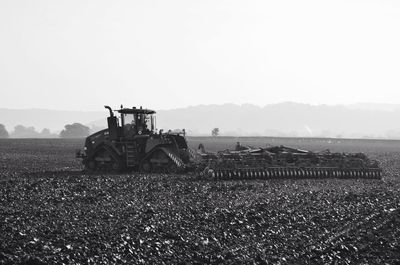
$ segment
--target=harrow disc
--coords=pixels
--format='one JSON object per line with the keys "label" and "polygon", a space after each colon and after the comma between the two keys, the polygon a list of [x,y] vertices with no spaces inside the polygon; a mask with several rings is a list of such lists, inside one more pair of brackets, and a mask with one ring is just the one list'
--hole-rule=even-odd
{"label": "harrow disc", "polygon": [[239,168],[232,169],[228,168],[216,169],[212,169],[208,168],[203,171],[201,175],[214,179],[254,179],[289,178],[294,179],[313,178],[317,179],[332,178],[362,178],[381,179],[381,169],[377,168],[344,169],[330,168],[315,168],[277,167],[268,167],[266,168]]}

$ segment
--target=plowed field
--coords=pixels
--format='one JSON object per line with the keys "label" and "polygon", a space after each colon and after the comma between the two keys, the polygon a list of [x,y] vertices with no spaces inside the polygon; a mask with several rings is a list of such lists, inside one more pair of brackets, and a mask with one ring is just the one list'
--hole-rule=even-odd
{"label": "plowed field", "polygon": [[[363,180],[335,179],[211,181],[198,179],[193,175],[147,175],[134,173],[117,175],[82,175],[80,161],[74,159],[75,149],[82,148],[83,140],[9,139],[0,141],[0,264],[233,264],[400,264],[400,141],[241,138],[241,143],[256,146],[263,146],[267,143],[277,145],[282,144],[314,150],[329,149],[333,151],[366,152],[371,158],[378,159],[384,170],[383,180]],[[208,150],[219,150],[234,146],[236,138],[218,138],[189,138],[190,144],[195,148],[201,141]]]}

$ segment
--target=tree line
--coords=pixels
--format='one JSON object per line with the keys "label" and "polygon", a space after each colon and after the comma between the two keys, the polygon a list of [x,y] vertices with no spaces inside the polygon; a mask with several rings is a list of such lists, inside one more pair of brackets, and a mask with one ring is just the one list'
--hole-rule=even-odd
{"label": "tree line", "polygon": [[59,138],[57,137],[64,138],[79,138],[88,136],[90,133],[90,128],[86,126],[79,123],[69,124],[65,125],[63,130],[59,134],[55,133],[52,133],[49,129],[45,128],[39,132],[35,128],[31,126],[27,127],[20,125],[15,126],[13,132],[8,132],[6,128],[3,124],[0,124],[0,138]]}
{"label": "tree line", "polygon": [[[55,133],[52,133],[49,129],[45,128],[38,132],[33,126],[27,127],[20,125],[15,126],[13,132],[9,133],[4,125],[0,123],[0,138],[78,138],[87,137],[91,132],[90,128],[86,126],[79,123],[69,124],[65,125],[63,130],[59,134]],[[219,128],[213,128],[211,132],[211,136],[215,137],[219,136],[220,132]],[[95,128],[96,130],[100,128]]]}

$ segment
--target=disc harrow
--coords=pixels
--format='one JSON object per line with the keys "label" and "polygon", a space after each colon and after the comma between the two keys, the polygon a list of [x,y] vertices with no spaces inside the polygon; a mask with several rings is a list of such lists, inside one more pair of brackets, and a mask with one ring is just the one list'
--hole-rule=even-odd
{"label": "disc harrow", "polygon": [[282,146],[276,147],[265,148],[248,148],[244,150],[236,151],[225,150],[217,153],[206,153],[201,155],[200,170],[200,176],[215,179],[264,179],[289,178],[293,179],[312,178],[316,179],[329,178],[335,178],[346,179],[351,178],[382,179],[382,170],[379,166],[377,161],[371,160],[363,153],[333,153],[326,151],[319,153]]}
{"label": "disc harrow", "polygon": [[208,178],[225,180],[232,179],[265,179],[288,178],[294,179],[313,178],[317,179],[328,178],[334,178],[347,179],[354,178],[377,179],[381,179],[382,175],[382,171],[379,169],[347,169],[325,168],[293,168],[275,167],[273,168],[256,168],[234,169],[214,169],[208,168],[203,171],[201,175]]}

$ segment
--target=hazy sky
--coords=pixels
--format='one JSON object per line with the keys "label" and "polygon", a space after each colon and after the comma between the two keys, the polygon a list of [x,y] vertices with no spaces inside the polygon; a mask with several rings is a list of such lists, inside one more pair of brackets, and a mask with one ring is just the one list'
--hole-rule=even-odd
{"label": "hazy sky", "polygon": [[85,110],[101,110],[106,103],[115,107],[122,103],[126,105],[141,105],[156,109],[165,109],[193,105],[217,103],[251,103],[262,106],[271,103],[290,101],[318,104],[342,104],[362,102],[400,103],[400,1],[378,0],[372,1],[340,0],[236,1],[205,0],[155,1],[114,1],[0,0],[0,108],[39,108]]}

